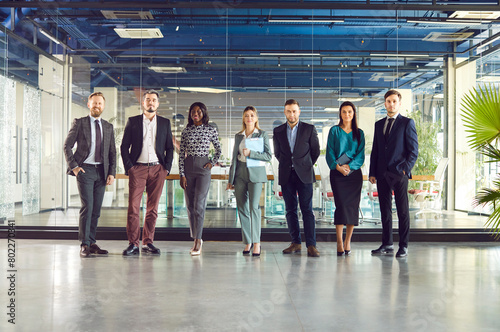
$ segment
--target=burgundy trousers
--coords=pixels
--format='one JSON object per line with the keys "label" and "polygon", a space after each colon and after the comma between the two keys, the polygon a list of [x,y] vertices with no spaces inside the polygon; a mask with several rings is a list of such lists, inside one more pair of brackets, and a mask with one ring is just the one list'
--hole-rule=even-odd
{"label": "burgundy trousers", "polygon": [[145,219],[143,228],[142,241],[143,245],[154,242],[155,227],[158,214],[158,205],[166,178],[167,172],[162,165],[149,166],[135,165],[128,171],[129,177],[129,200],[127,220],[127,234],[129,243],[139,247],[140,239],[140,205],[143,193],[146,188],[147,196],[147,206]]}

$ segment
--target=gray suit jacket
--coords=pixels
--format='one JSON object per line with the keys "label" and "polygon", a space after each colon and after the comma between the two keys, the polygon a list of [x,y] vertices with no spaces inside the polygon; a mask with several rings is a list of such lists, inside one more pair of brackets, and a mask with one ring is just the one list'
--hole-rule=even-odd
{"label": "gray suit jacket", "polygon": [[[262,137],[264,141],[264,151],[261,153],[254,151],[250,151],[250,155],[248,158],[260,160],[265,161],[270,161],[272,156],[270,152],[269,137],[265,131],[259,130],[259,132],[252,135],[252,138]],[[234,184],[236,165],[238,161],[237,158],[239,151],[239,146],[244,136],[239,133],[235,135],[235,142],[233,150],[232,160],[229,175],[229,183]],[[249,174],[250,182],[255,183],[267,182],[267,178],[266,169],[263,165],[258,167],[252,167],[248,168]]]}
{"label": "gray suit jacket", "polygon": [[[71,170],[78,166],[82,166],[83,162],[87,159],[90,151],[91,139],[90,116],[74,119],[70,130],[64,144],[64,152],[67,164],[68,164],[67,174],[75,176]],[[103,162],[105,179],[109,175],[116,176],[116,149],[114,135],[113,125],[103,119],[101,119],[103,134]],[[73,153],[72,149],[76,143],[77,145],[76,151]]]}

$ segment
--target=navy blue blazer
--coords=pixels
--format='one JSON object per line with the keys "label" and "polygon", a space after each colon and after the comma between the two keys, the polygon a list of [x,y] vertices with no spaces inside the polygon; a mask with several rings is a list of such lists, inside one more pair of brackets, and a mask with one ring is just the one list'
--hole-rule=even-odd
{"label": "navy blue blazer", "polygon": [[411,171],[418,157],[418,139],[414,120],[403,116],[400,113],[396,118],[392,126],[387,142],[385,141],[384,132],[384,126],[386,121],[386,117],[380,120],[375,123],[375,128],[373,146],[370,158],[370,166],[369,175],[377,178],[385,176],[387,171],[394,174],[403,175],[403,171],[411,179]]}
{"label": "navy blue blazer", "polygon": [[[129,118],[125,127],[122,143],[120,149],[123,162],[125,169],[125,174],[128,174],[128,170],[135,165],[142,151],[143,139],[143,114]],[[173,157],[174,150],[172,136],[170,121],[163,117],[157,115],[157,127],[155,151],[161,165],[170,173]]]}
{"label": "navy blue blazer", "polygon": [[279,163],[279,184],[283,185],[287,183],[292,169],[292,164],[297,175],[304,184],[315,183],[315,176],[313,167],[317,160],[320,154],[320,147],[317,132],[314,125],[299,121],[297,134],[293,155],[290,148],[287,135],[287,123],[282,124],[274,129],[273,134],[274,153]]}

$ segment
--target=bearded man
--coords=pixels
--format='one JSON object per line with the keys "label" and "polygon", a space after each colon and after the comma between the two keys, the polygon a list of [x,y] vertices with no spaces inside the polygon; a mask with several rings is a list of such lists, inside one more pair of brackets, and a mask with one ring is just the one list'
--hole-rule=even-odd
{"label": "bearded man", "polygon": [[[70,130],[64,144],[64,153],[68,165],[67,174],[75,176],[81,201],[81,207],[79,215],[79,225],[80,257],[87,257],[92,254],[105,255],[109,252],[100,248],[96,243],[96,232],[106,185],[113,184],[116,172],[116,150],[113,125],[100,118],[106,102],[102,92],[94,92],[88,98],[89,115],[81,118],[74,119]],[[76,142],[76,151],[72,152]]]}

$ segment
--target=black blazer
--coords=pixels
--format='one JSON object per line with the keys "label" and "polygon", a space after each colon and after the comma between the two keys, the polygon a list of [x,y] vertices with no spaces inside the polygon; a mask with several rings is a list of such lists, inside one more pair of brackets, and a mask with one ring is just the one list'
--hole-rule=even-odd
{"label": "black blazer", "polygon": [[387,142],[386,142],[383,131],[386,120],[386,116],[375,123],[375,128],[373,146],[370,158],[370,165],[369,176],[382,177],[388,172],[399,175],[403,175],[403,170],[408,178],[411,178],[411,171],[418,157],[418,139],[414,120],[403,116],[400,113],[396,118],[392,126]]}
{"label": "black blazer", "polygon": [[317,160],[320,154],[320,147],[317,132],[314,125],[299,121],[297,131],[297,135],[293,154],[292,155],[287,136],[287,123],[281,125],[274,129],[273,134],[274,153],[279,163],[279,184],[282,185],[287,183],[291,173],[292,165],[296,173],[302,182],[307,184],[315,182],[315,176],[313,167]]}
{"label": "black blazer", "polygon": [[[84,162],[87,158],[90,152],[91,138],[90,116],[83,117],[74,119],[70,130],[64,143],[64,153],[68,165],[67,174],[74,176],[72,169],[77,167],[81,167]],[[101,125],[103,133],[102,148],[103,163],[105,179],[110,175],[115,176],[116,174],[116,149],[114,135],[113,125],[101,118]],[[76,150],[73,154],[73,148],[76,142],[77,146]]]}
{"label": "black blazer", "polygon": [[[143,113],[141,115],[130,117],[127,122],[124,132],[122,143],[120,149],[123,162],[125,169],[125,174],[128,174],[128,170],[134,166],[141,153],[143,144]],[[170,173],[173,157],[174,148],[172,138],[171,125],[169,120],[163,117],[157,115],[157,121],[156,146],[155,145],[156,154],[161,165]]]}

